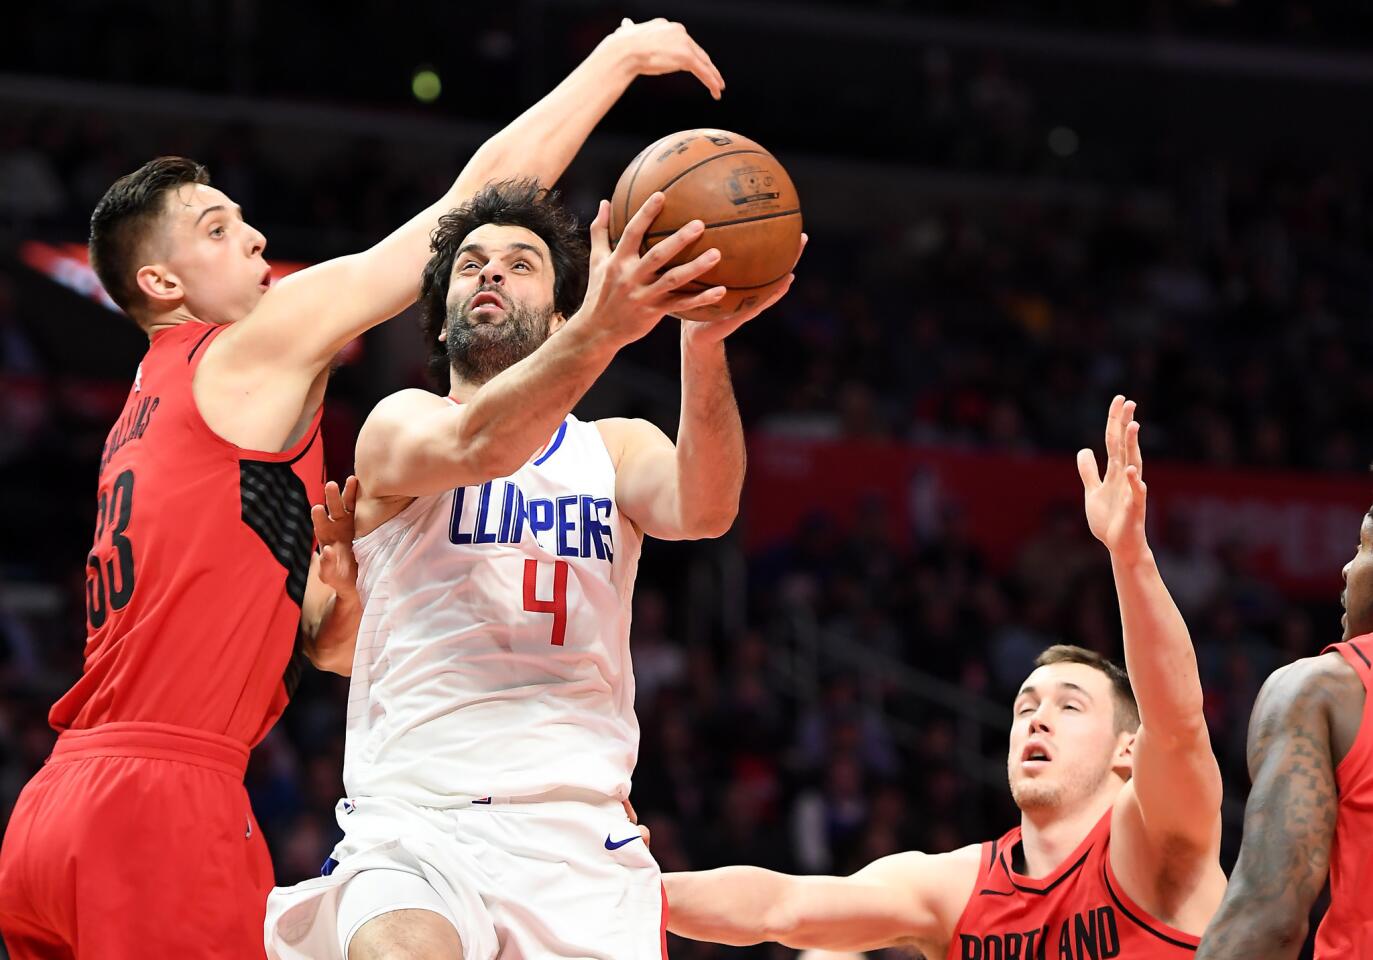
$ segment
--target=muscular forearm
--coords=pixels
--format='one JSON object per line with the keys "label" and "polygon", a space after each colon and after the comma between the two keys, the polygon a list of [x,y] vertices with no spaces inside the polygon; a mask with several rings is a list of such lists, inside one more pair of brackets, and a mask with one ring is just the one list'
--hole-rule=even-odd
{"label": "muscular forearm", "polygon": [[594,315],[577,314],[537,350],[476,390],[468,399],[456,442],[457,449],[466,450],[481,464],[480,472],[491,477],[506,476],[518,469],[549,438],[613,358],[620,345],[599,329]]}
{"label": "muscular forearm", "polygon": [[1205,723],[1201,705],[1203,697],[1195,654],[1188,629],[1161,577],[1152,553],[1147,550],[1133,562],[1122,562],[1113,557],[1112,565],[1121,614],[1126,662],[1144,725],[1152,737],[1194,736]]}
{"label": "muscular forearm", "polygon": [[664,874],[663,879],[669,910],[668,930],[685,938],[739,946],[744,946],[776,938],[780,933],[776,919],[777,905],[785,901],[785,889],[794,878],[756,867],[734,866],[705,871]]}
{"label": "muscular forearm", "polygon": [[730,378],[723,342],[693,344],[684,330],[682,348],[682,406],[676,445],[676,476],[681,529],[707,536],[719,536],[728,530],[737,515],[745,468],[746,453],[742,426]]}
{"label": "muscular forearm", "polygon": [[1230,882],[1231,886],[1224,901],[1206,931],[1194,960],[1296,960],[1305,942],[1309,923],[1306,913],[1291,904],[1276,904],[1251,888],[1238,870]]}

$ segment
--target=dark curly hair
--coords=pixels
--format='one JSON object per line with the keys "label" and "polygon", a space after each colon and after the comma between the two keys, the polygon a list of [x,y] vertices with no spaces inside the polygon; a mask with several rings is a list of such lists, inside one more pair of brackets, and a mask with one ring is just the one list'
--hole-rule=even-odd
{"label": "dark curly hair", "polygon": [[111,298],[127,313],[145,300],[138,289],[135,276],[139,267],[145,242],[160,222],[165,211],[165,193],[186,184],[210,184],[210,175],[202,164],[183,157],[163,156],[146,163],[137,170],[118,179],[109,188],[94,209],[90,220],[89,252],[91,265]]}
{"label": "dark curly hair", "polygon": [[559,193],[542,187],[535,179],[513,179],[489,184],[462,205],[441,217],[430,244],[434,252],[424,269],[419,297],[422,326],[428,358],[428,372],[437,389],[447,391],[449,383],[449,358],[438,337],[447,322],[447,298],[451,273],[458,249],[469,234],[484,224],[518,226],[530,230],[544,241],[550,252],[554,273],[554,310],[570,317],[580,305],[587,287],[588,248],[575,217],[563,206]]}

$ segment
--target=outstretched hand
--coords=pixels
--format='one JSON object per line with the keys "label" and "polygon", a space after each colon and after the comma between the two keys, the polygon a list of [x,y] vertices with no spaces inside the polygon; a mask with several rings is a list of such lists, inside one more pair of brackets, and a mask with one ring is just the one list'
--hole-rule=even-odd
{"label": "outstretched hand", "polygon": [[625,17],[618,29],[602,42],[614,47],[629,59],[629,63],[635,74],[642,76],[660,75],[682,71],[691,72],[708,88],[715,99],[719,100],[725,86],[724,79],[704,49],[695,42],[682,24],[659,17],[639,24]]}
{"label": "outstretched hand", "polygon": [[1077,464],[1084,488],[1085,510],[1091,533],[1108,548],[1114,560],[1125,563],[1135,562],[1148,551],[1145,529],[1146,496],[1147,490],[1142,478],[1143,465],[1139,442],[1140,425],[1134,418],[1136,403],[1118,395],[1111,402],[1105,432],[1107,467],[1104,477],[1100,476],[1094,453],[1088,448],[1077,453]]}
{"label": "outstretched hand", "polygon": [[356,593],[357,566],[352,544],[355,534],[354,512],[358,494],[357,477],[349,475],[342,490],[334,480],[325,485],[325,504],[315,504],[310,510],[315,536],[321,545],[320,580],[340,595]]}

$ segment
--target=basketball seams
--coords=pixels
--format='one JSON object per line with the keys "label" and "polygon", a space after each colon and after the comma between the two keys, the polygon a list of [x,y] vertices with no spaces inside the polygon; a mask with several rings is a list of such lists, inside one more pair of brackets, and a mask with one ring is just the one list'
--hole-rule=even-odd
{"label": "basketball seams", "polygon": [[[705,230],[715,229],[795,215],[800,215],[800,208],[793,209],[714,223],[705,224]],[[669,236],[676,232],[679,228],[651,232],[645,235],[645,241]]]}
{"label": "basketball seams", "polygon": [[724,286],[727,291],[741,291],[761,289],[776,284],[787,276],[791,270],[763,283],[748,285],[733,285],[714,283],[707,283],[699,279],[688,281],[681,287],[699,287],[695,292],[701,292],[719,286]]}
{"label": "basketball seams", "polygon": [[[621,230],[621,234],[628,225],[631,215],[630,204],[631,206],[634,190],[634,186],[643,167],[656,148],[663,142],[670,139],[671,135],[659,139],[644,149],[640,155],[638,164],[630,178],[625,195],[625,207],[624,220]],[[640,257],[646,252],[645,244],[641,241]]]}
{"label": "basketball seams", "polygon": [[775,162],[775,158],[765,150],[745,148],[719,153],[701,160],[683,169],[657,189],[665,193],[672,186],[688,174],[710,163],[720,159],[747,154],[754,154],[767,157]]}
{"label": "basketball seams", "polygon": [[701,292],[719,286],[724,286],[727,291],[741,291],[761,289],[776,284],[787,276],[792,271],[788,271],[766,282],[752,285],[733,285],[714,283],[706,283],[700,280],[691,280],[681,286],[686,287],[700,287],[693,292]]}
{"label": "basketball seams", "polygon": [[[778,275],[764,282],[735,285],[722,278],[713,282],[708,278],[697,278],[678,287],[687,296],[721,285],[728,292],[722,304],[701,309],[702,319],[719,320],[723,308],[733,312],[746,303],[755,304],[784,282],[792,266],[782,269],[777,257],[783,247],[796,243],[789,235],[800,230],[801,214],[795,186],[774,155],[757,143],[734,134],[735,142],[727,150],[724,143],[680,145],[676,139],[701,131],[689,131],[660,138],[633,160],[617,186],[616,207],[622,211],[625,225],[634,216],[640,178],[646,174],[645,187],[666,194],[671,218],[678,219],[689,213],[706,223],[702,239],[709,244],[711,230],[723,231],[716,236],[722,245],[742,244],[741,253],[747,251],[746,258],[724,273],[743,281],[755,280],[761,270],[778,269]],[[641,255],[682,228],[651,229],[659,224],[651,224],[640,247]],[[745,174],[768,183],[767,192],[756,197],[743,195],[753,192],[740,189]],[[740,157],[740,162],[714,170],[703,170],[715,160]],[[761,206],[774,212],[742,215]],[[730,231],[726,228],[754,224],[748,230]],[[670,192],[684,182],[688,184],[677,193]],[[712,222],[711,213],[726,218]],[[674,263],[659,271],[660,275],[678,264]],[[788,221],[795,215],[795,226]]]}

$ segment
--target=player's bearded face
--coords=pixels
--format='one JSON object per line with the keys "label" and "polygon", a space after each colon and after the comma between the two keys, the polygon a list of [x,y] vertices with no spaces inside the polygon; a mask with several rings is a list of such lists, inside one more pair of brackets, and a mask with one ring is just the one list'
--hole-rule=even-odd
{"label": "player's bearded face", "polygon": [[[534,306],[516,299],[507,291],[484,286],[476,289],[465,300],[449,305],[445,338],[447,354],[453,371],[465,382],[483,384],[530,354],[549,337],[554,305]],[[504,308],[497,313],[486,309],[474,317],[470,304],[480,294],[494,292],[504,300]]]}

